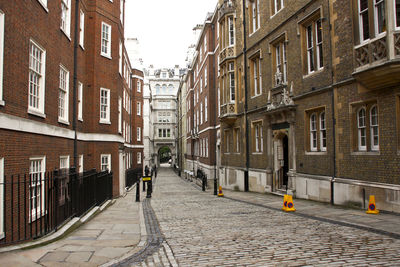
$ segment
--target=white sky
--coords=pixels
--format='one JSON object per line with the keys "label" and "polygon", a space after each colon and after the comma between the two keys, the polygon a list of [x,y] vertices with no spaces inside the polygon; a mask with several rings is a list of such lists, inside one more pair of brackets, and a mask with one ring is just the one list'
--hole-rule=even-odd
{"label": "white sky", "polygon": [[218,0],[127,0],[125,7],[125,38],[138,38],[140,44],[140,48],[145,68],[151,64],[157,67],[172,67],[177,64],[184,68],[187,49],[189,45],[195,42],[192,29],[195,25],[204,23],[207,12],[213,12],[217,4]]}

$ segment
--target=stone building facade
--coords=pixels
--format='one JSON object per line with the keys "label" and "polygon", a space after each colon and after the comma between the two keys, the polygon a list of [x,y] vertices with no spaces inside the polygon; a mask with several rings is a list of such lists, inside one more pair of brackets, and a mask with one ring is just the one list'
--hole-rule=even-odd
{"label": "stone building facade", "polygon": [[[75,1],[54,0],[10,1],[0,0],[0,185],[13,174],[40,174],[57,169],[76,167],[79,172],[92,169],[113,171],[113,196],[117,197],[125,191],[125,169],[142,168],[143,148],[142,138],[137,137],[136,132],[137,127],[142,127],[143,119],[136,107],[136,103],[142,102],[143,73],[131,67],[124,44],[124,0],[89,1],[85,0]],[[4,203],[4,196],[1,190],[0,203]],[[0,213],[0,223],[4,219]]]}
{"label": "stone building facade", "polygon": [[219,57],[221,106],[221,138],[222,144],[220,182],[226,188],[283,194],[288,191],[297,197],[346,205],[365,207],[371,194],[375,195],[380,209],[400,212],[399,149],[398,99],[400,6],[399,1],[329,0],[302,1],[280,0],[265,1],[261,0],[229,1],[220,0],[218,10],[220,49]]}
{"label": "stone building facade", "polygon": [[147,90],[145,94],[145,102],[148,103],[148,107],[145,107],[146,111],[146,117],[149,117],[148,125],[145,126],[149,136],[146,136],[145,155],[146,153],[146,165],[150,167],[154,165],[159,166],[160,162],[160,149],[164,148],[168,148],[170,154],[172,166],[176,165],[177,147],[177,106],[177,94],[179,86],[180,75],[181,71],[177,64],[174,68],[170,69],[166,68],[156,69],[152,67],[145,70],[146,82],[145,90]]}

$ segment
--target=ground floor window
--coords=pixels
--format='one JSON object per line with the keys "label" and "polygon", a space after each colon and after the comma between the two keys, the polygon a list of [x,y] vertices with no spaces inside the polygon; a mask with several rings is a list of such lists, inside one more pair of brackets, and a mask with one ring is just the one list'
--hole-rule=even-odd
{"label": "ground floor window", "polygon": [[111,155],[109,154],[102,154],[101,157],[101,171],[107,171],[105,170],[111,171]]}
{"label": "ground floor window", "polygon": [[41,216],[44,210],[44,186],[45,164],[46,164],[44,155],[43,157],[38,157],[30,158],[30,166],[29,173],[30,177],[29,198],[29,206],[30,210],[31,220],[32,221]]}

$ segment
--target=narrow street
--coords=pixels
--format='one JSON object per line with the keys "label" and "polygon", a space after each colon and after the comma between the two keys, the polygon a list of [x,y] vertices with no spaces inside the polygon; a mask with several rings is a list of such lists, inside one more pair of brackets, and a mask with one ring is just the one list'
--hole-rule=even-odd
{"label": "narrow street", "polygon": [[[154,189],[151,205],[156,215],[166,242],[170,247],[179,266],[292,266],[311,265],[364,266],[368,265],[387,266],[394,266],[400,262],[400,240],[383,235],[359,229],[302,217],[225,198],[218,198],[210,194],[210,190],[205,193],[191,183],[180,179],[171,169],[160,168]],[[163,246],[160,251],[150,256],[143,262],[134,266],[162,266],[166,251]]]}

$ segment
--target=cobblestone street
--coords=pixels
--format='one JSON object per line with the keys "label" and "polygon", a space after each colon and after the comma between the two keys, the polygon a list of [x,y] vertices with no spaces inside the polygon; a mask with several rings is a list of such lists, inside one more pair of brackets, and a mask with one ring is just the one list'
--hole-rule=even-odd
{"label": "cobblestone street", "polygon": [[[218,198],[212,195],[210,191],[203,193],[191,183],[185,181],[175,175],[171,169],[160,169],[151,201],[151,205],[155,212],[165,239],[172,251],[179,266],[292,266],[311,265],[364,266],[368,265],[387,266],[394,266],[400,264],[400,240],[383,235],[373,233],[363,230],[315,220],[224,198]],[[158,255],[147,258],[141,265],[145,266],[160,265],[159,261],[153,261]]]}

